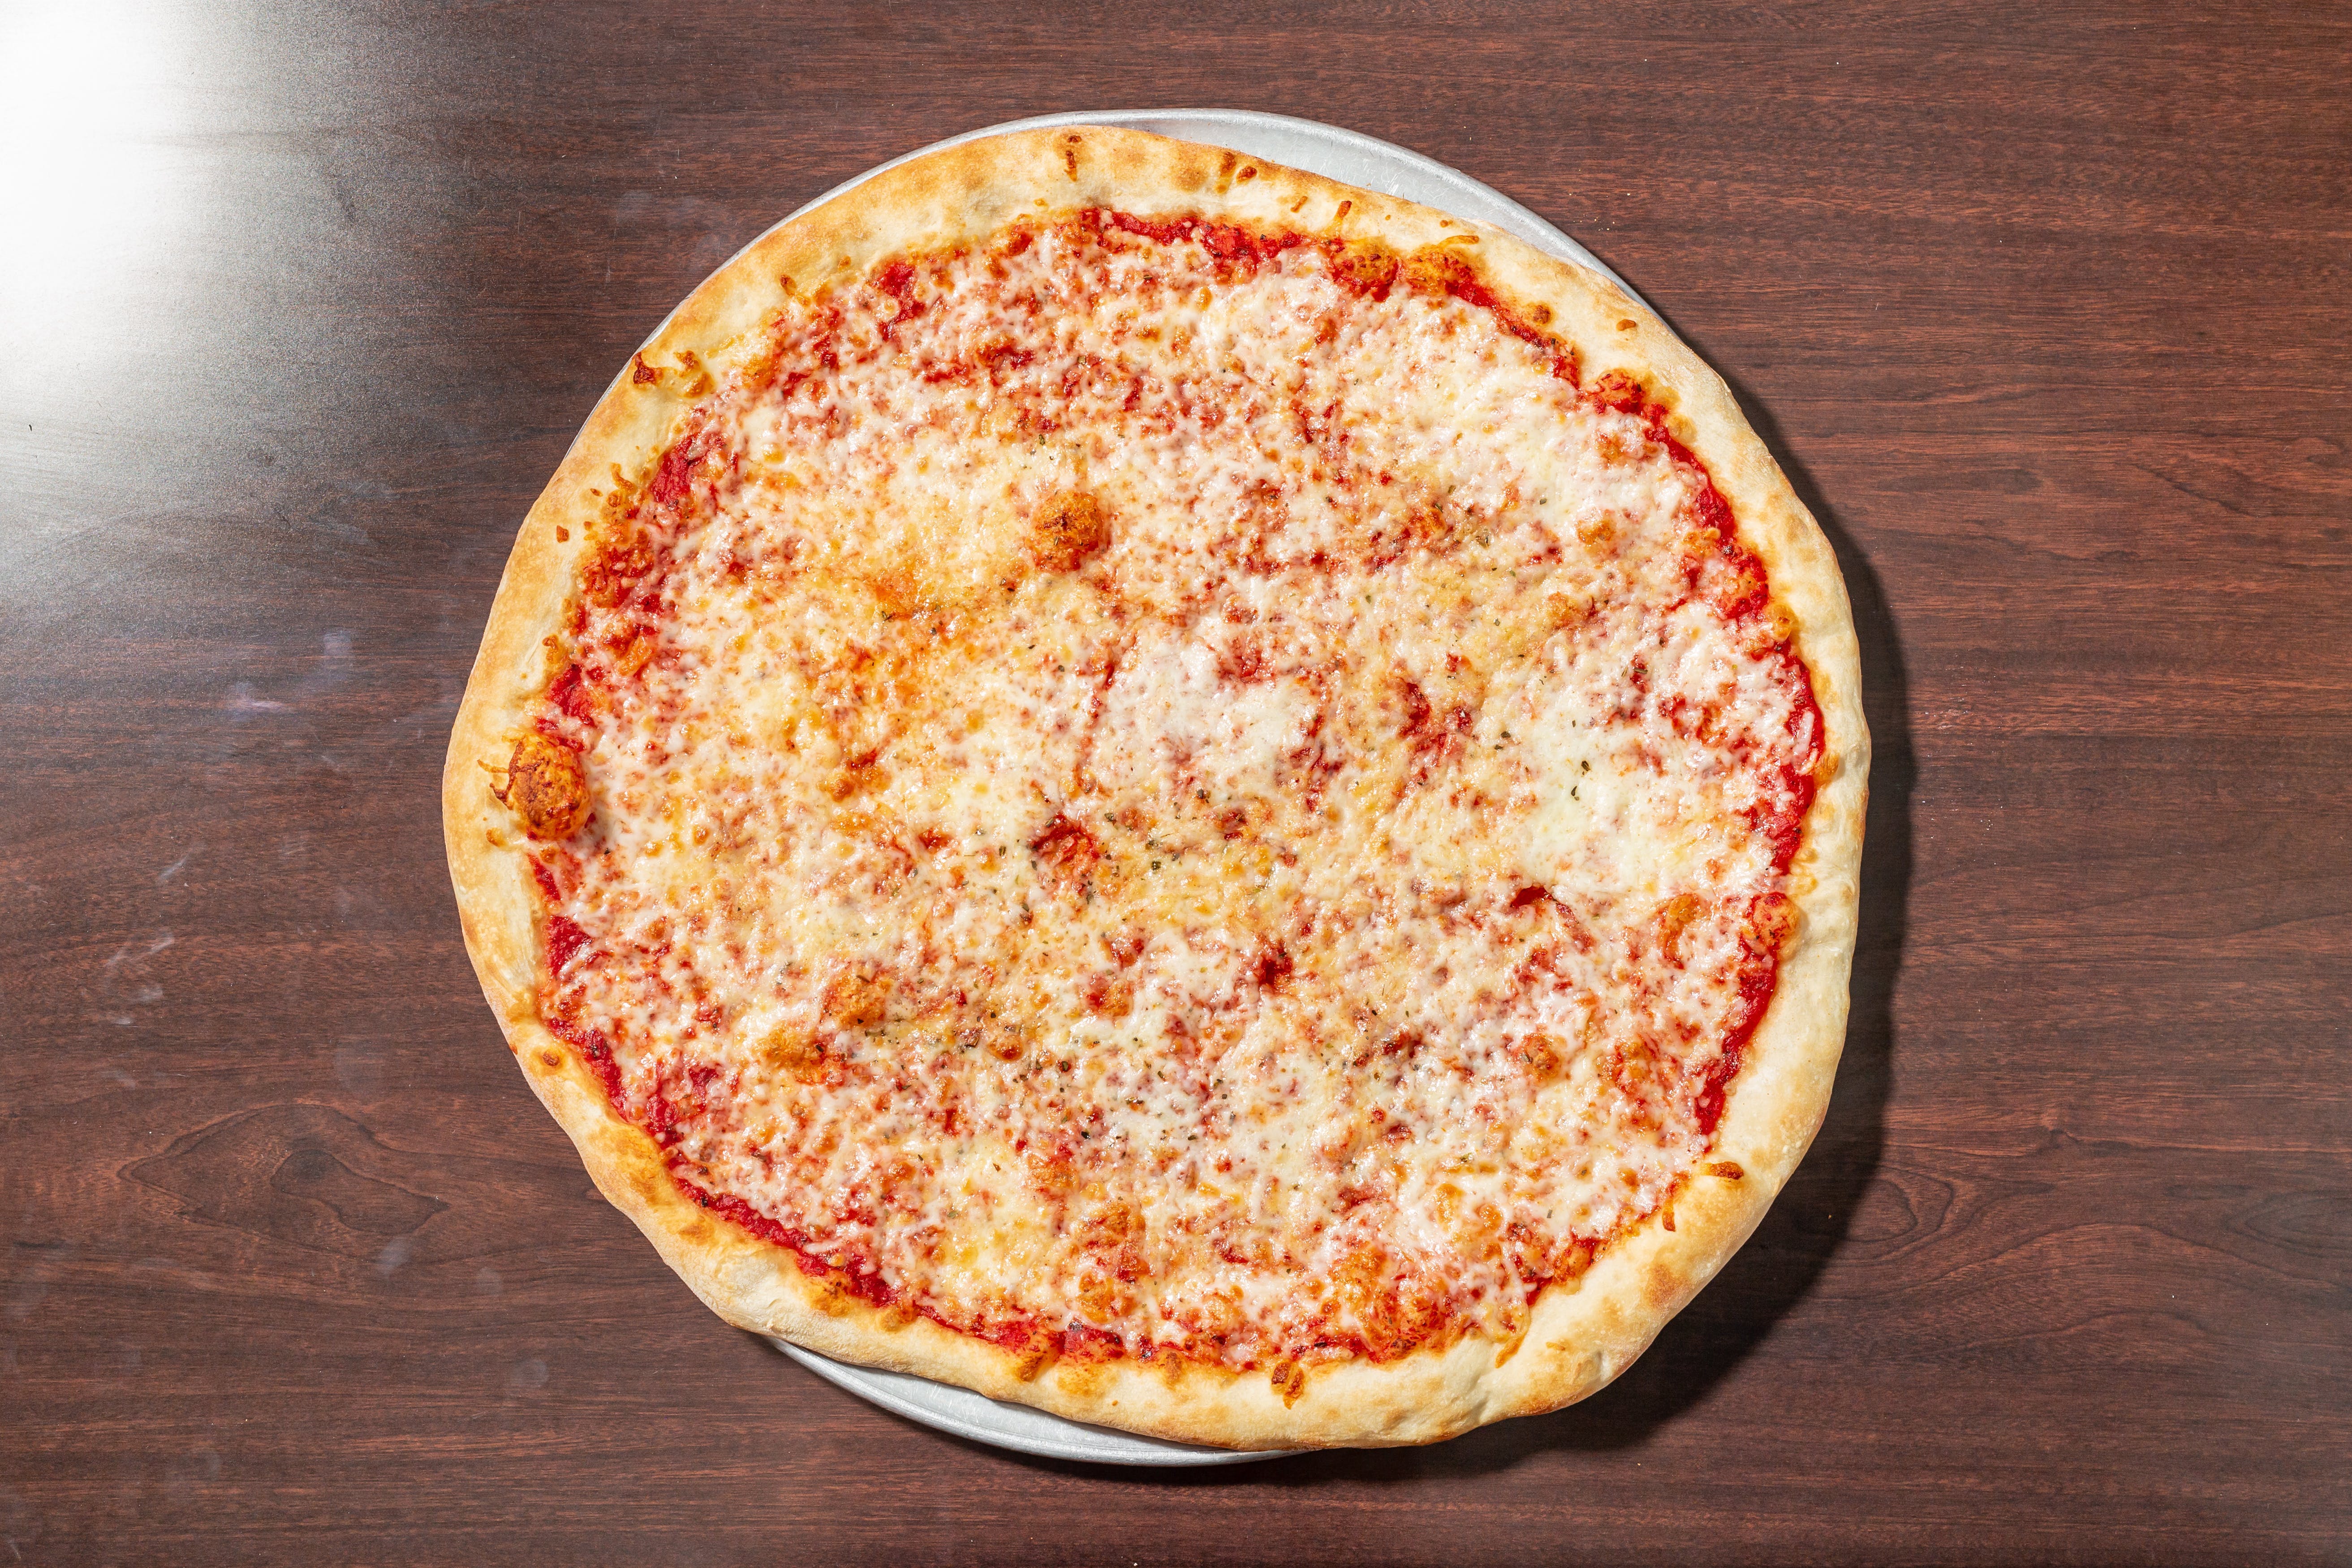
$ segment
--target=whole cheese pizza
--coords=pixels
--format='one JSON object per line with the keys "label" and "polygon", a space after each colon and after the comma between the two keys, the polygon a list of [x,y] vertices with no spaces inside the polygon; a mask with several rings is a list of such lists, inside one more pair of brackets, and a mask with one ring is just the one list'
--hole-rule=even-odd
{"label": "whole cheese pizza", "polygon": [[444,785],[447,841],[468,948],[514,1054],[604,1193],[722,1318],[823,1352],[1145,1434],[1241,1447],[1415,1443],[1577,1400],[1621,1373],[1749,1233],[1820,1125],[1843,1038],[1867,766],[1855,639],[1833,553],[1719,381],[1651,314],[1600,277],[1446,215],[1215,149],[1109,129],[1013,133],[918,158],[769,234],[694,293],[618,377],[521,529],[457,722]]}

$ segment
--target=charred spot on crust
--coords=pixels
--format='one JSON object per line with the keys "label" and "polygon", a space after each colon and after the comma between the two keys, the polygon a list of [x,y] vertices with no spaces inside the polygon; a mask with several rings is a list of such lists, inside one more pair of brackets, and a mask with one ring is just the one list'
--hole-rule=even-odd
{"label": "charred spot on crust", "polygon": [[820,1313],[832,1318],[845,1317],[855,1311],[860,1304],[860,1299],[837,1278],[824,1278],[816,1282],[810,1298],[811,1303]]}
{"label": "charred spot on crust", "polygon": [[583,766],[576,752],[534,731],[519,738],[509,763],[505,789],[499,797],[520,816],[530,837],[556,841],[571,837],[585,824],[590,810]]}
{"label": "charred spot on crust", "polygon": [[1110,543],[1109,521],[1097,498],[1077,489],[1055,491],[1038,509],[1032,521],[1032,552],[1040,569],[1055,572],[1070,572]]}
{"label": "charred spot on crust", "polygon": [[1011,1369],[1017,1380],[1024,1383],[1034,1381],[1057,1359],[1058,1344],[1040,1335],[1020,1348],[1016,1353]]}

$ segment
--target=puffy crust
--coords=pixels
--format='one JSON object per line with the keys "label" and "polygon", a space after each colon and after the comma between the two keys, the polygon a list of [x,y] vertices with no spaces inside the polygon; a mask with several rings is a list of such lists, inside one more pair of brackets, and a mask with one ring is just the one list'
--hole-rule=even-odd
{"label": "puffy crust", "polygon": [[[483,987],[535,1092],[573,1140],[601,1192],[632,1218],[702,1300],[730,1322],[847,1361],[922,1374],[1077,1419],[1199,1444],[1250,1448],[1413,1444],[1440,1439],[1507,1416],[1547,1411],[1591,1394],[1622,1372],[1751,1233],[1810,1144],[1822,1119],[1843,1039],[1869,761],[1853,617],[1831,547],[1718,377],[1654,316],[1605,279],[1501,234],[1412,204],[1220,150],[1118,129],[1035,131],[962,144],[895,168],[761,237],[692,293],[615,380],[526,520],[502,580],[452,737],[444,779],[445,831],[466,940]],[[1791,875],[1800,926],[1718,1125],[1716,1152],[1660,1214],[1609,1247],[1576,1283],[1546,1290],[1521,1341],[1472,1339],[1385,1363],[1349,1363],[1311,1370],[1288,1403],[1272,1377],[1174,1363],[1034,1360],[860,1300],[803,1273],[791,1254],[701,1210],[670,1181],[653,1141],[613,1112],[597,1080],[538,1017],[535,989],[544,953],[524,833],[490,788],[553,670],[555,643],[602,501],[616,481],[642,482],[678,413],[753,350],[746,338],[794,293],[856,277],[887,254],[984,235],[1017,216],[1099,203],[1146,216],[1191,214],[1316,235],[1377,236],[1402,251],[1446,240],[1500,293],[1575,349],[1585,378],[1626,371],[1668,410],[1669,429],[1706,466],[1791,618],[1827,729],[1820,786]]]}

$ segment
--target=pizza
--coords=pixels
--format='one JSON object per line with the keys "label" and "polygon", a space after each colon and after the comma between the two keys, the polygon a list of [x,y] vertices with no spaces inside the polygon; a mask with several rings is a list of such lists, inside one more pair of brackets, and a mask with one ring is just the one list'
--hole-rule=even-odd
{"label": "pizza", "polygon": [[697,290],[622,371],[520,529],[456,725],[444,783],[446,840],[467,946],[516,1058],[605,1194],[727,1321],[852,1362],[910,1372],[1087,1421],[1200,1444],[1269,1448],[1423,1442],[1581,1398],[1621,1373],[1756,1226],[1820,1125],[1843,1039],[1867,766],[1854,632],[1833,553],[1717,378],[1653,315],[1601,277],[1444,214],[1220,150],[1105,128],[982,139],[898,165],[764,237]]}

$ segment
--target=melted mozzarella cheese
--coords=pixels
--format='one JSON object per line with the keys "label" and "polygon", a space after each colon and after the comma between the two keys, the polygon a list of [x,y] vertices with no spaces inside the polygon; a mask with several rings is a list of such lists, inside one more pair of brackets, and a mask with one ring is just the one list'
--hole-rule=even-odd
{"label": "melted mozzarella cheese", "polygon": [[[625,605],[588,605],[575,654],[604,707],[593,723],[549,720],[584,746],[596,810],[589,845],[557,866],[558,902],[591,943],[552,983],[549,1008],[609,1039],[623,1079],[619,1100],[698,1184],[743,1198],[822,1264],[878,1276],[895,1298],[969,1331],[1072,1326],[1233,1366],[1401,1351],[1452,1332],[1514,1332],[1534,1291],[1665,1201],[1707,1142],[1699,1100],[1740,1019],[1741,922],[1786,875],[1759,822],[1812,742],[1801,671],[1698,594],[1684,544],[1703,477],[1635,417],[1595,405],[1488,311],[1444,296],[1348,293],[1313,247],[1234,268],[1188,239],[1161,243],[1060,224],[1017,255],[932,257],[919,270],[919,314],[872,289],[805,304],[776,324],[772,373],[720,387],[696,426],[715,501],[688,510]],[[1050,497],[1080,490],[1099,502],[1109,542],[1073,570],[1041,563],[1029,530]],[[652,614],[658,645],[631,670],[625,652]]]}

